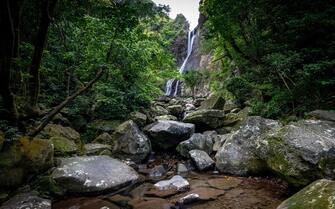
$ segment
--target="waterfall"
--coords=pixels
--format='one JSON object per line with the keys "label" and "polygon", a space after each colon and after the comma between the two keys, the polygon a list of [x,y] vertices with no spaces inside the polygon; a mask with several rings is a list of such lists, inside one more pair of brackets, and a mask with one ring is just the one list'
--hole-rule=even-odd
{"label": "waterfall", "polygon": [[184,61],[182,65],[179,70],[180,73],[184,73],[185,72],[185,68],[190,56],[191,56],[191,55],[193,51],[194,39],[195,41],[196,35],[196,29],[193,29],[195,30],[189,32],[188,35],[188,43],[187,52],[187,56]]}
{"label": "waterfall", "polygon": [[[171,79],[167,81],[165,89],[165,94],[166,96],[175,97],[181,94],[181,83],[179,80],[173,79]],[[194,39],[195,41],[196,35],[196,29],[193,29],[195,30],[189,32],[188,35],[188,36],[187,55],[180,68],[179,71],[181,74],[185,73],[185,68],[188,61],[193,51]]]}

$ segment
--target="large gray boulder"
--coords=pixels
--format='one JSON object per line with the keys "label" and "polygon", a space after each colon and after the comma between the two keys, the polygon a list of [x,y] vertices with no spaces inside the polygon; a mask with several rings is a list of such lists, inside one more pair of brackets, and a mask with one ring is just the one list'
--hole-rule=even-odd
{"label": "large gray boulder", "polygon": [[207,154],[211,154],[213,150],[213,137],[210,135],[205,134],[195,133],[189,139],[182,142],[177,146],[177,151],[184,157],[189,157],[189,151],[196,149],[205,151]]}
{"label": "large gray boulder", "polygon": [[13,197],[3,204],[0,208],[1,209],[51,209],[51,200],[46,199],[42,198],[31,192],[32,193],[25,193],[19,194]]}
{"label": "large gray boulder", "polygon": [[130,159],[135,162],[139,162],[145,159],[151,151],[151,143],[147,136],[144,134],[132,120],[128,120],[120,125],[111,136],[114,142],[113,147],[113,153],[112,151],[113,156],[123,159]]}
{"label": "large gray boulder", "polygon": [[277,207],[277,209],[335,209],[334,197],[335,199],[335,182],[330,180],[321,179],[312,183],[291,197],[286,200]]}
{"label": "large gray boulder", "polygon": [[302,120],[285,126],[271,135],[266,136],[263,145],[259,147],[259,153],[261,158],[266,162],[268,167],[275,173],[291,184],[298,186],[306,185],[317,179],[324,178],[335,178],[335,123],[330,121],[310,120]]}
{"label": "large gray boulder", "polygon": [[216,159],[216,167],[222,172],[229,173],[235,175],[241,175],[243,176],[251,174],[258,174],[264,172],[266,165],[259,157],[257,148],[260,146],[260,140],[262,135],[280,128],[282,126],[276,121],[255,116],[253,117],[249,117],[237,132],[231,134],[226,140],[222,147],[220,148],[215,157]]}
{"label": "large gray boulder", "polygon": [[159,120],[154,123],[149,125],[144,128],[144,130],[152,140],[152,143],[157,146],[164,149],[172,148],[177,146],[180,142],[189,138],[194,132],[195,127],[194,124],[180,122],[167,120]]}
{"label": "large gray boulder", "polygon": [[214,160],[210,158],[210,157],[205,151],[199,150],[191,150],[189,153],[190,156],[192,160],[196,165],[196,167],[200,170],[206,170],[210,168],[215,164]]}
{"label": "large gray boulder", "polygon": [[80,157],[64,158],[60,159],[61,162],[59,166],[52,172],[51,177],[56,183],[60,187],[66,191],[72,193],[99,193],[109,191],[114,191],[123,187],[136,183],[139,177],[135,170],[127,165],[116,159],[106,156],[90,156],[86,157]]}
{"label": "large gray boulder", "polygon": [[205,109],[201,110],[198,110],[187,114],[183,120],[183,121],[187,123],[191,123],[195,124],[197,130],[202,131],[208,130],[212,130],[220,127],[223,126],[224,122],[224,117],[225,115],[223,110]]}

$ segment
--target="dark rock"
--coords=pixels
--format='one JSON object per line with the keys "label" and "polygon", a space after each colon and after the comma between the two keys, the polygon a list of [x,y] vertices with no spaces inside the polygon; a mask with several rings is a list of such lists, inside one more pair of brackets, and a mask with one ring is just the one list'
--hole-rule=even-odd
{"label": "dark rock", "polygon": [[215,163],[213,159],[211,159],[207,153],[201,150],[190,150],[189,153],[191,158],[194,162],[199,170],[206,170],[212,168]]}
{"label": "dark rock", "polygon": [[194,132],[194,125],[189,123],[182,123],[182,122],[163,120],[165,121],[158,121],[145,127],[144,130],[152,140],[152,143],[156,145],[161,148],[166,149],[176,147],[179,143],[180,142],[189,138]]}
{"label": "dark rock", "polygon": [[87,157],[79,157],[65,158],[61,159],[60,165],[52,172],[51,177],[57,184],[59,186],[64,189],[68,192],[75,193],[92,193],[110,191],[114,191],[116,190],[134,183],[138,180],[139,177],[135,171],[130,167],[118,160],[111,158],[107,156],[91,156]]}
{"label": "dark rock", "polygon": [[1,209],[51,209],[51,200],[45,199],[37,196],[36,194],[32,193],[22,193],[24,194],[19,194],[13,197],[3,204],[0,208]]}
{"label": "dark rock", "polygon": [[187,140],[180,143],[177,147],[177,151],[184,157],[189,157],[189,151],[196,149],[198,150],[202,150],[209,154],[211,154],[213,150],[213,138],[209,135],[197,133],[196,133],[192,135],[190,139]]}
{"label": "dark rock", "polygon": [[167,109],[170,113],[172,115],[178,117],[183,113],[183,106],[181,105],[170,105],[172,106],[168,106]]}
{"label": "dark rock", "polygon": [[27,180],[28,176],[42,172],[52,167],[54,158],[54,147],[50,140],[46,140],[35,138],[31,140],[29,137],[21,137],[20,139],[12,141],[5,143],[2,152],[0,152],[0,188],[6,188],[10,189],[18,187],[22,184]]}
{"label": "dark rock", "polygon": [[112,135],[113,140],[115,144],[112,144],[113,148],[113,152],[111,153],[115,156],[119,158],[124,159],[128,158],[136,162],[139,162],[145,159],[151,151],[151,143],[147,136],[141,131],[133,121],[129,120],[121,124],[115,131]]}
{"label": "dark rock", "polygon": [[164,176],[167,172],[167,170],[165,166],[163,165],[159,165],[157,166],[156,166],[150,170],[149,174],[149,178],[150,177],[154,179],[158,179]]}

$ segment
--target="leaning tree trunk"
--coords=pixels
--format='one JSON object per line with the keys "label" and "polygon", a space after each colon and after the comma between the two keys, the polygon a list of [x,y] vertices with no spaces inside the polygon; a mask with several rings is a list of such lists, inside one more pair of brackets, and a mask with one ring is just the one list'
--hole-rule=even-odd
{"label": "leaning tree trunk", "polygon": [[18,50],[19,22],[19,11],[22,1],[16,0],[2,0],[0,8],[0,26],[2,33],[2,38],[0,38],[0,92],[2,99],[3,105],[7,112],[5,119],[8,119],[16,123],[18,116],[18,114],[15,102],[15,98],[13,93],[11,89],[11,72],[13,60],[17,55]]}
{"label": "leaning tree trunk", "polygon": [[30,78],[29,79],[29,105],[33,110],[37,110],[37,105],[40,88],[40,75],[39,70],[42,57],[44,48],[47,38],[47,34],[55,6],[56,6],[57,0],[42,0],[41,17],[38,34],[37,33],[36,41],[34,47],[34,51],[32,60],[31,65],[29,71]]}

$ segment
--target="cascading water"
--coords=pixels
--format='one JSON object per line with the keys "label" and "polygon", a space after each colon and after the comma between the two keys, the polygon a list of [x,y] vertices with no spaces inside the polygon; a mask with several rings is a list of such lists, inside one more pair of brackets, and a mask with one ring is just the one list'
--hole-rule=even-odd
{"label": "cascading water", "polygon": [[[188,36],[187,55],[180,68],[179,71],[181,74],[185,73],[186,69],[186,66],[191,55],[193,51],[193,47],[195,38],[196,38],[196,29],[193,29],[195,30],[189,32],[188,35]],[[181,94],[181,83],[179,80],[173,79],[171,79],[167,81],[165,90],[165,94],[166,96],[175,97]]]}

